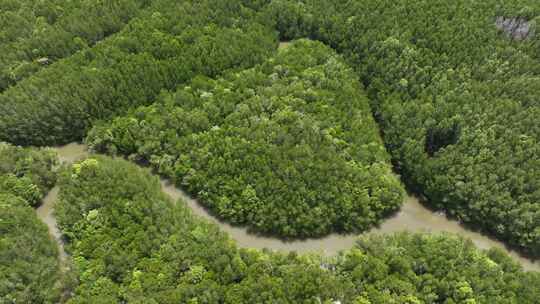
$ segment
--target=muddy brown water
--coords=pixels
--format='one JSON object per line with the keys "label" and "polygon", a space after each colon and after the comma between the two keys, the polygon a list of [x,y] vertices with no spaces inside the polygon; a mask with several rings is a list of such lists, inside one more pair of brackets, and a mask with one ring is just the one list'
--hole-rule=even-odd
{"label": "muddy brown water", "polygon": [[[322,238],[301,240],[287,241],[272,237],[249,233],[246,228],[233,226],[218,219],[212,215],[195,200],[166,180],[161,181],[162,190],[174,200],[182,199],[195,214],[217,225],[234,239],[239,247],[261,249],[265,248],[280,251],[295,251],[300,253],[315,252],[327,255],[334,255],[340,251],[353,247],[359,235],[348,235],[332,234]],[[493,247],[499,248],[504,250],[523,266],[524,270],[531,270],[540,271],[540,262],[534,262],[521,256],[517,252],[510,250],[502,243],[480,233],[469,230],[461,225],[456,221],[448,219],[442,214],[432,211],[425,207],[413,196],[408,196],[399,212],[386,220],[378,227],[370,230],[365,234],[380,234],[406,231],[415,232],[428,232],[432,233],[445,232],[457,234],[469,239],[480,249],[489,249]],[[56,225],[56,221],[52,213],[59,189],[55,187],[45,198],[42,206],[37,209],[38,217],[47,224],[51,233],[59,243],[62,258],[66,257],[61,239],[61,235]],[[71,144],[56,148],[61,162],[69,163],[85,157],[88,153],[85,146],[80,144]]]}
{"label": "muddy brown water", "polygon": [[[54,187],[44,198],[42,204],[36,209],[37,215],[48,227],[50,233],[58,244],[60,254],[59,257],[61,261],[65,261],[67,256],[67,255],[64,249],[64,244],[61,237],[62,235],[56,224],[56,220],[53,214],[54,203],[56,202],[59,190],[58,187]],[[71,163],[88,155],[86,147],[81,144],[72,143],[61,147],[54,148],[58,155],[58,157],[61,163]]]}

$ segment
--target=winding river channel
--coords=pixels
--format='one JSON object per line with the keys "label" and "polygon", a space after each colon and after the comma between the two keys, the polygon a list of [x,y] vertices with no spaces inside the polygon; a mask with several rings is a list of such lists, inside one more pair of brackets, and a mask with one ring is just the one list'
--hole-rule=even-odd
{"label": "winding river channel", "polygon": [[[301,240],[287,241],[276,238],[249,233],[245,227],[235,227],[216,218],[212,215],[195,200],[166,180],[161,180],[162,190],[175,200],[182,199],[195,214],[216,224],[233,239],[240,247],[261,249],[265,248],[282,251],[317,252],[327,255],[332,255],[342,250],[351,248],[359,235],[346,235],[332,234],[322,238]],[[456,221],[450,220],[442,214],[432,211],[425,207],[413,196],[408,196],[399,212],[392,217],[387,219],[378,227],[371,230],[365,234],[378,234],[404,231],[417,232],[447,232],[457,234],[469,239],[480,249],[488,249],[494,247],[503,249],[522,265],[525,270],[531,270],[540,271],[540,262],[534,262],[521,256],[517,252],[510,250],[502,243],[480,233],[469,230],[461,225]],[[44,199],[43,204],[37,210],[38,217],[46,223],[52,236],[56,239],[61,250],[61,260],[66,258],[61,238],[61,234],[56,226],[56,221],[52,213],[59,189],[55,186]],[[64,163],[70,163],[87,155],[86,146],[79,144],[71,144],[56,148],[60,161]]]}
{"label": "winding river channel", "polygon": [[[50,234],[53,236],[59,247],[60,257],[60,261],[65,261],[67,256],[65,251],[63,242],[61,238],[61,233],[56,224],[56,219],[54,218],[53,211],[54,203],[56,202],[59,190],[58,187],[54,187],[44,198],[41,206],[37,208],[37,216],[48,226]],[[72,143],[61,147],[55,148],[61,163],[72,163],[77,160],[86,157],[88,154],[85,145]]]}

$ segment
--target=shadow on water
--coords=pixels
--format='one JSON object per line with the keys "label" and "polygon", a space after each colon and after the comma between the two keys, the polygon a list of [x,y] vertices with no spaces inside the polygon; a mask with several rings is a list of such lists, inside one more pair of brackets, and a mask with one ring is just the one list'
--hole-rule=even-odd
{"label": "shadow on water", "polygon": [[[254,233],[250,233],[247,228],[233,226],[216,218],[197,201],[168,181],[162,178],[161,183],[162,190],[174,200],[182,199],[193,213],[217,225],[233,239],[240,247],[261,249],[265,248],[278,251],[317,252],[326,255],[334,255],[340,251],[353,247],[356,241],[360,235],[351,235],[331,234],[325,237],[314,239],[292,240],[283,240],[275,237],[259,235]],[[458,222],[447,218],[444,214],[432,211],[426,207],[414,196],[407,196],[403,205],[399,212],[388,218],[379,226],[363,234],[380,234],[406,231],[413,232],[429,232],[433,233],[444,232],[457,234],[471,240],[478,248],[483,249],[498,248],[504,250],[523,266],[524,270],[540,270],[540,264],[519,255],[516,251],[510,250],[501,242],[493,239],[481,233],[467,229]],[[39,218],[47,224],[51,233],[62,247],[61,235],[57,227],[52,211],[58,192],[56,187],[44,199],[43,205],[37,210]],[[85,145],[71,144],[56,148],[60,159],[64,163],[70,163],[88,155]],[[62,254],[65,259],[65,253],[62,249]]]}

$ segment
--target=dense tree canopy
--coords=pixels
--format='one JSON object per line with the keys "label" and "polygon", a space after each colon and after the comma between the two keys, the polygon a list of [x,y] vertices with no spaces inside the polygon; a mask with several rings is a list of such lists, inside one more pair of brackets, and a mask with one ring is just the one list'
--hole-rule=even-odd
{"label": "dense tree canopy", "polygon": [[15,147],[4,143],[0,143],[0,303],[12,303],[16,304],[31,303],[56,303],[60,295],[58,255],[58,251],[55,243],[50,236],[46,225],[38,219],[35,212],[31,207],[38,205],[43,197],[55,182],[56,176],[53,170],[56,163],[56,155],[49,150],[40,150],[28,148]]}
{"label": "dense tree canopy", "polygon": [[419,234],[399,233],[394,235],[371,236],[361,238],[355,248],[340,255],[336,263],[336,271],[353,282],[356,291],[369,303],[457,303],[471,304],[488,303],[537,303],[540,292],[540,273],[523,273],[515,263],[502,251],[495,249],[485,252],[478,251],[472,242],[450,234]]}
{"label": "dense tree canopy", "polygon": [[58,164],[58,160],[55,152],[49,149],[44,149],[24,148],[0,142],[0,192],[7,192],[23,198],[32,206],[38,206],[43,197],[54,185],[56,181],[56,174],[55,170]]}
{"label": "dense tree canopy", "polygon": [[183,202],[172,203],[160,190],[159,180],[146,170],[124,160],[93,157],[69,167],[60,180],[60,198],[57,208],[57,215],[62,229],[72,243],[72,252],[80,282],[70,303],[247,303],[357,303],[387,304],[392,303],[535,303],[540,295],[540,276],[536,273],[526,273],[505,254],[499,251],[479,252],[470,241],[449,235],[405,234],[362,238],[356,247],[336,257],[326,258],[316,255],[281,254],[272,252],[241,249],[215,226],[193,216]]}
{"label": "dense tree canopy", "polygon": [[[536,256],[540,254],[540,110],[538,101],[540,65],[538,47],[540,40],[536,28],[540,13],[538,1],[448,1],[414,0],[392,1],[330,1],[316,0],[297,1],[275,0],[264,8],[262,15],[278,29],[282,38],[287,39],[306,36],[324,41],[342,53],[355,68],[366,86],[374,113],[381,124],[385,142],[405,180],[413,189],[425,194],[434,207],[445,209],[460,220],[477,226]],[[529,23],[532,35],[526,39],[517,41],[498,29],[495,23],[498,16],[523,20]]]}
{"label": "dense tree canopy", "polygon": [[109,35],[118,31],[132,18],[151,2],[146,0],[134,0],[91,1],[75,0],[70,1],[56,0],[43,1],[23,0],[0,0],[0,60],[0,92],[22,79],[34,73],[43,67],[94,44]]}
{"label": "dense tree canopy", "polygon": [[403,199],[403,190],[387,163],[388,159],[370,111],[368,101],[352,72],[332,50],[319,43],[301,39],[257,67],[236,73],[227,74],[223,79],[213,80],[198,78],[172,95],[164,97],[152,106],[139,108],[128,116],[119,118],[92,131],[87,140],[91,148],[99,151],[120,152],[150,163],[185,187],[220,216],[236,224],[247,224],[258,231],[273,233],[283,236],[319,236],[333,231],[350,232],[366,230],[384,216],[399,207]]}
{"label": "dense tree canopy", "polygon": [[[0,140],[19,145],[55,145],[85,138],[94,150],[123,155],[173,179],[223,219],[260,231],[291,237],[323,235],[333,231],[349,232],[365,230],[399,207],[404,191],[389,165],[391,161],[410,189],[426,197],[434,208],[491,233],[534,257],[540,257],[540,2],[531,0],[121,0],[0,0]],[[243,249],[215,226],[193,216],[183,201],[173,202],[161,192],[158,177],[128,161],[97,156],[63,168],[56,214],[74,262],[75,288],[69,303],[184,303],[437,304],[538,304],[540,297],[540,273],[526,272],[501,250],[479,251],[471,241],[449,234],[401,234],[362,237],[354,247],[333,257]],[[0,143],[0,303],[57,303],[64,293],[57,248],[33,210],[56,182],[57,159],[52,150],[21,147]],[[282,42],[303,38],[276,52],[278,37]]]}
{"label": "dense tree canopy", "polygon": [[179,84],[187,81],[197,74],[215,76],[230,68],[250,67],[263,60],[276,45],[274,33],[251,19],[253,12],[237,1],[186,1],[158,0],[153,3],[151,12],[129,22],[125,29],[91,48],[86,49],[23,80],[0,95],[0,139],[8,140],[13,143],[47,145],[65,143],[82,138],[86,130],[95,120],[109,118],[132,107],[151,103],[156,95],[163,89],[173,89]]}
{"label": "dense tree canopy", "polygon": [[[257,298],[268,301],[283,299],[304,301],[313,297],[327,284],[338,289],[343,288],[334,276],[324,276],[326,272],[318,267],[312,267],[311,275],[300,276],[312,286],[303,286],[300,281],[296,286],[287,286],[284,279],[298,271],[305,271],[306,264],[296,265],[286,257],[252,251],[239,251],[229,239],[214,226],[192,216],[188,208],[181,202],[174,204],[161,192],[159,180],[147,171],[125,161],[96,157],[73,165],[60,179],[60,198],[56,210],[60,226],[71,242],[74,262],[79,274],[80,283],[70,303],[116,303],[124,301],[135,303],[246,303],[260,302]],[[338,294],[334,289],[324,293],[327,299]],[[255,301],[248,301],[250,297]]]}
{"label": "dense tree canopy", "polygon": [[0,192],[0,303],[14,303],[19,304],[34,303],[38,304],[45,303],[52,304],[56,303],[59,297],[60,287],[57,283],[59,279],[58,250],[55,243],[49,235],[47,226],[38,219],[33,209],[29,207],[27,202],[21,198],[13,195]]}

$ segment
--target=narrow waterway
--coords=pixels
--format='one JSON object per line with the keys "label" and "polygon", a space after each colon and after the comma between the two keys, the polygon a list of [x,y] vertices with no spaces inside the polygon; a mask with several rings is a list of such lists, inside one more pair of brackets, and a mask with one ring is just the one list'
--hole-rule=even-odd
{"label": "narrow waterway", "polygon": [[[522,265],[525,270],[529,271],[533,270],[540,271],[540,263],[531,261],[512,250],[507,249],[505,245],[480,233],[468,230],[461,225],[457,221],[449,220],[445,215],[434,212],[425,207],[414,196],[408,196],[405,201],[400,211],[392,217],[385,220],[380,227],[374,228],[364,234],[381,234],[407,231],[412,232],[430,232],[434,233],[443,232],[453,233],[471,239],[476,246],[481,249],[499,248],[504,250]],[[161,180],[163,191],[175,200],[182,199],[195,214],[216,224],[233,238],[240,247],[261,249],[265,248],[283,251],[296,251],[300,253],[313,252],[322,253],[326,255],[333,255],[343,250],[352,248],[359,235],[348,235],[332,234],[322,238],[288,241],[275,238],[248,233],[246,228],[232,226],[219,220],[212,215],[195,200],[166,180]]]}
{"label": "narrow waterway", "polygon": [[[346,235],[332,234],[323,238],[302,240],[286,241],[276,238],[249,233],[246,228],[232,226],[219,220],[213,216],[194,199],[190,197],[184,192],[165,180],[161,180],[162,190],[175,200],[182,199],[193,212],[193,213],[218,225],[222,230],[230,235],[240,247],[261,249],[265,248],[282,251],[317,252],[327,255],[332,255],[342,250],[351,248],[359,235]],[[540,271],[540,262],[534,262],[521,256],[517,252],[507,249],[504,244],[479,233],[468,230],[456,221],[450,220],[443,215],[432,211],[423,206],[414,196],[408,196],[399,212],[392,217],[385,220],[380,227],[371,230],[366,234],[379,234],[405,231],[416,232],[449,232],[471,239],[476,246],[481,249],[488,249],[494,247],[503,249],[522,265],[525,270],[533,270]],[[56,221],[52,213],[53,207],[59,190],[55,187],[45,198],[42,206],[37,211],[39,216],[48,226],[51,233],[63,249],[60,234],[56,226]],[[56,149],[62,162],[69,163],[86,156],[87,152],[83,145],[71,144]],[[65,254],[62,250],[62,257],[65,258]]]}
{"label": "narrow waterway", "polygon": [[[61,237],[61,233],[56,224],[56,220],[53,214],[53,208],[58,196],[58,187],[55,186],[44,198],[41,205],[36,210],[38,218],[39,218],[48,226],[49,232],[57,242],[59,249],[59,257],[61,261],[65,261],[67,255],[64,249],[64,245]],[[85,146],[81,144],[72,143],[64,146],[55,148],[61,164],[68,164],[87,156],[88,154]]]}

